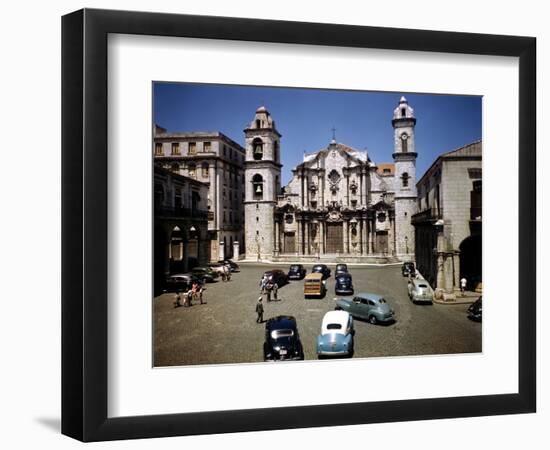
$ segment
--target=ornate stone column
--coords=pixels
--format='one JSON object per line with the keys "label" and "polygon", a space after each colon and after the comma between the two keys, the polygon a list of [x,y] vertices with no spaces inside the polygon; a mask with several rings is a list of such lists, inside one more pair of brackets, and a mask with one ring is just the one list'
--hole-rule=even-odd
{"label": "ornate stone column", "polygon": [[309,220],[305,220],[304,225],[304,239],[305,245],[304,254],[309,255],[310,253],[310,224]]}
{"label": "ornate stone column", "polygon": [[374,245],[375,225],[375,219],[370,219],[369,222],[370,229],[369,238],[369,243],[368,252],[371,254],[375,253],[374,252]]}
{"label": "ornate stone column", "polygon": [[346,218],[343,222],[343,238],[344,242],[343,249],[344,253],[349,253],[349,222]]}
{"label": "ornate stone column", "polygon": [[319,224],[319,230],[320,250],[320,254],[324,254],[325,252],[325,229],[326,225],[324,221],[320,221]]}
{"label": "ornate stone column", "polygon": [[303,243],[302,245],[303,239],[303,235],[302,222],[301,218],[296,218],[296,228],[297,232],[296,241],[296,251],[298,255],[302,255],[303,253]]}
{"label": "ornate stone column", "polygon": [[280,247],[280,224],[278,219],[276,219],[275,222],[275,229],[274,234],[275,232],[274,239],[274,253],[277,257],[279,255]]}
{"label": "ornate stone column", "polygon": [[362,218],[361,221],[361,254],[364,255],[368,253],[368,219],[366,218]]}

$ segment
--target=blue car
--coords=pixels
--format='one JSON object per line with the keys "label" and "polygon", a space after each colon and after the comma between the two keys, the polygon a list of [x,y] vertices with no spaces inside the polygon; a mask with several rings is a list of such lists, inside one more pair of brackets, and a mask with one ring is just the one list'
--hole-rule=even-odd
{"label": "blue car", "polygon": [[342,357],[352,357],[354,349],[354,336],[355,332],[353,326],[353,319],[351,315],[344,311],[330,311],[325,314],[322,323],[322,328],[321,333],[317,338],[317,354],[320,359],[327,356]]}
{"label": "blue car", "polygon": [[345,311],[354,317],[368,320],[371,324],[384,323],[391,323],[395,322],[395,313],[383,297],[377,294],[363,292],[351,297],[345,297],[339,298],[336,302],[336,309]]}

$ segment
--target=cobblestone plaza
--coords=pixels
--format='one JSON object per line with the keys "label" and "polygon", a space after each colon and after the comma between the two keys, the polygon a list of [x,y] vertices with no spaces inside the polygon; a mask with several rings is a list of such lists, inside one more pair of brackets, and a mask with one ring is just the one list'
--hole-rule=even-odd
{"label": "cobblestone plaza", "polygon": [[[154,298],[154,366],[164,366],[258,362],[263,362],[264,325],[256,323],[255,305],[259,294],[259,280],[264,271],[274,267],[287,270],[288,266],[242,264],[240,273],[235,273],[230,282],[208,283],[205,296],[207,303],[184,307],[174,308],[174,293],[166,293]],[[407,297],[407,283],[398,265],[384,266],[350,266],[356,292],[367,291],[383,295],[395,311],[397,321],[390,325],[372,325],[360,320],[355,321],[355,358],[482,352],[482,325],[467,319],[468,304],[443,305],[435,303],[431,305],[415,305]],[[303,299],[303,281],[292,281],[279,290],[280,301],[265,304],[264,319],[287,313],[296,317],[306,360],[316,360],[316,337],[320,331],[322,317],[326,312],[335,309],[334,276],[327,280],[328,293],[324,299]]]}

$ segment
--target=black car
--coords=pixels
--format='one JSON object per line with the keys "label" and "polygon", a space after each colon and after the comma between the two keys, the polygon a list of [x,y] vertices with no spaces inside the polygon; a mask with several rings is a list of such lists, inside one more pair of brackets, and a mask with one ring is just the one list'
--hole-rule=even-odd
{"label": "black car", "polygon": [[283,270],[277,269],[273,269],[268,271],[264,272],[264,277],[267,277],[267,283],[270,284],[277,284],[278,287],[281,287],[288,283],[288,276]]}
{"label": "black car", "polygon": [[335,277],[343,273],[348,273],[348,268],[347,264],[337,264],[335,270]]}
{"label": "black car", "polygon": [[413,262],[404,262],[402,266],[402,275],[405,276],[410,276],[414,277],[416,273],[415,266]]}
{"label": "black car", "polygon": [[202,284],[200,279],[190,274],[173,274],[166,278],[165,283],[164,290],[165,292],[186,291],[191,288],[193,283],[197,283]]}
{"label": "black car", "polygon": [[320,273],[323,275],[323,279],[326,279],[330,277],[331,273],[331,271],[326,265],[322,264],[318,264],[313,266],[311,273]]}
{"label": "black car", "polygon": [[218,264],[227,266],[230,268],[231,272],[238,272],[240,269],[239,265],[233,261],[229,259],[225,259],[227,260],[222,260],[218,261]]}
{"label": "black car", "polygon": [[297,327],[296,320],[293,316],[278,316],[270,319],[266,322],[265,336],[265,340],[263,348],[265,361],[304,360],[304,354]]}
{"label": "black car", "polygon": [[468,317],[472,320],[481,322],[482,320],[482,297],[479,297],[468,309]]}
{"label": "black car", "polygon": [[291,265],[288,272],[288,279],[295,279],[300,280],[304,278],[307,272],[303,265],[299,264],[294,264],[296,265]]}
{"label": "black car", "polygon": [[335,275],[335,295],[354,295],[354,290],[352,282],[352,276],[348,273],[341,273]]}

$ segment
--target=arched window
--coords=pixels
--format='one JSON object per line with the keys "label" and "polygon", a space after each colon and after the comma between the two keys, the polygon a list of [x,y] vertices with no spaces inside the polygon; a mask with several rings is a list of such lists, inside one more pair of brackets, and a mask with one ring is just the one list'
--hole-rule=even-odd
{"label": "arched window", "polygon": [[402,118],[406,117],[406,110],[407,109],[403,108],[401,110],[401,117],[404,117]]}
{"label": "arched window", "polygon": [[408,187],[408,181],[410,177],[407,172],[404,172],[401,176],[402,182],[402,186],[404,187]]}
{"label": "arched window", "polygon": [[196,176],[196,164],[194,163],[190,163],[188,166],[188,176],[192,178],[195,178]]}
{"label": "arched window", "polygon": [[278,141],[275,141],[273,145],[273,159],[276,163],[278,160],[279,146]]}
{"label": "arched window", "polygon": [[254,175],[252,179],[253,191],[253,195],[256,200],[262,199],[263,197],[263,192],[264,188],[263,183],[263,178],[261,175],[257,174],[255,175]]}
{"label": "arched window", "polygon": [[261,139],[256,137],[253,141],[253,156],[254,160],[262,160],[263,158],[263,143]]}
{"label": "arched window", "polygon": [[209,176],[209,165],[207,162],[203,162],[202,165],[202,177],[204,178],[208,178]]}

